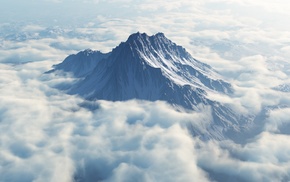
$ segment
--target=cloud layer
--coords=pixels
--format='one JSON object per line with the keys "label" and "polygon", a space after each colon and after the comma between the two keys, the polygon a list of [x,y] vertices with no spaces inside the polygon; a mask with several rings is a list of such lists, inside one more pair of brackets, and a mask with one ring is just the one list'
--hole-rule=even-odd
{"label": "cloud layer", "polygon": [[[242,145],[229,141],[203,141],[190,135],[186,127],[188,123],[192,123],[195,128],[202,130],[208,123],[204,123],[210,114],[207,110],[189,113],[178,112],[165,103],[161,102],[149,102],[139,101],[117,102],[100,101],[93,103],[98,109],[92,111],[84,108],[84,101],[80,98],[67,95],[50,87],[59,82],[58,78],[51,75],[43,75],[39,79],[35,79],[41,72],[43,65],[37,62],[17,66],[1,65],[1,119],[0,130],[1,140],[0,163],[1,181],[53,181],[57,180],[66,181],[90,181],[94,180],[109,181],[210,181],[214,180],[223,181],[277,181],[289,180],[290,174],[290,149],[287,144],[289,140],[287,133],[280,134],[278,129],[282,126],[290,126],[285,114],[289,108],[273,110],[265,122],[265,131],[254,137],[247,143]],[[27,70],[35,70],[31,74]]]}
{"label": "cloud layer", "polygon": [[[186,122],[198,122],[207,113],[182,113],[175,111],[164,103],[137,102],[133,101],[122,103],[115,103],[103,101],[98,102],[100,109],[93,112],[80,107],[82,100],[59,92],[50,88],[41,82],[29,79],[30,75],[18,77],[15,67],[2,66],[1,79],[9,76],[11,80],[0,80],[5,83],[1,90],[1,150],[0,154],[1,168],[1,181],[53,181],[57,180],[66,181],[78,180],[87,181],[97,180],[112,181],[136,181],[136,179],[143,181],[177,180],[188,181],[196,176],[202,181],[206,180],[206,174],[196,164],[196,157],[193,152],[194,144],[185,128]],[[9,96],[13,90],[13,96]]]}

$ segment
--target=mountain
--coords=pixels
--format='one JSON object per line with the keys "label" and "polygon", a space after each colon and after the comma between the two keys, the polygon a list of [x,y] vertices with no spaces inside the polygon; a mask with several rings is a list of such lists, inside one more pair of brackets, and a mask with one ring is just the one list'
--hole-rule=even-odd
{"label": "mountain", "polygon": [[[231,131],[239,131],[248,125],[249,119],[234,113],[231,109],[222,104],[207,98],[207,93],[212,92],[223,94],[231,94],[233,90],[230,84],[222,79],[218,73],[208,65],[201,62],[195,59],[182,47],[167,39],[163,33],[158,33],[152,36],[139,32],[129,36],[126,42],[123,42],[109,53],[105,54],[89,50],[85,50],[75,55],[68,56],[61,64],[54,66],[54,70],[61,70],[67,72],[71,72],[77,77],[83,77],[80,81],[71,87],[68,91],[69,94],[77,94],[89,100],[98,100],[121,101],[136,99],[152,101],[162,100],[167,102],[177,108],[196,110],[198,104],[209,105],[212,107],[212,112],[214,124],[210,128],[215,131],[210,133],[215,138],[221,138],[228,133],[230,135]],[[193,134],[199,133],[193,128],[191,128]]]}
{"label": "mountain", "polygon": [[79,78],[82,77],[86,76],[92,72],[99,62],[101,60],[108,57],[110,53],[105,54],[100,52],[101,51],[94,51],[90,49],[86,49],[86,50],[80,52],[76,54],[70,55],[61,63],[53,66],[55,68],[52,70],[48,72],[50,73],[59,70],[72,73],[74,76]]}
{"label": "mountain", "polygon": [[[127,100],[135,98],[153,101],[156,100],[163,100],[188,108],[193,109],[198,103],[202,102],[205,91],[216,91],[224,93],[228,93],[232,92],[231,85],[220,79],[220,77],[211,67],[192,58],[186,50],[172,42],[161,33],[151,36],[144,34],[137,33],[131,35],[126,42],[122,43],[114,49],[106,59],[101,60],[92,72],[81,82],[78,85],[71,89],[69,93],[81,95],[89,99],[102,99],[115,101],[120,100]],[[72,65],[78,65],[73,63]]]}

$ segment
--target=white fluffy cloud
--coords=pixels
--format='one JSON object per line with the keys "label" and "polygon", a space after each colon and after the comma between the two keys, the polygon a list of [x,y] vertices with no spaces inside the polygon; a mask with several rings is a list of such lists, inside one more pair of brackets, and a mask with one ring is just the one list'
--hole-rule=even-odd
{"label": "white fluffy cloud", "polygon": [[290,158],[288,145],[289,135],[284,135],[274,134],[263,132],[250,142],[244,145],[238,145],[228,141],[217,143],[213,142],[207,143],[203,143],[198,155],[198,163],[202,168],[210,173],[211,177],[219,181],[285,181],[289,180],[290,176],[289,170],[290,166],[289,159]]}
{"label": "white fluffy cloud", "polygon": [[[288,148],[289,136],[287,135],[263,132],[247,143],[243,145],[236,144],[230,141],[210,141],[206,142],[191,137],[186,128],[187,123],[193,123],[194,127],[202,130],[208,124],[204,123],[209,114],[206,109],[199,112],[185,113],[176,111],[163,102],[149,102],[139,101],[117,102],[99,101],[95,103],[98,109],[93,112],[80,106],[85,102],[79,98],[67,95],[46,85],[56,83],[57,78],[50,75],[43,75],[44,78],[36,79],[46,66],[37,62],[24,65],[12,66],[1,64],[1,98],[0,131],[1,139],[0,162],[1,181],[70,181],[74,180],[87,181],[97,180],[106,181],[190,181],[194,179],[200,181],[230,181],[234,180],[247,181],[261,181],[285,180],[289,179],[290,157]],[[285,114],[287,108],[270,112],[267,124],[280,126],[289,123]],[[272,125],[270,129],[276,129]]]}
{"label": "white fluffy cloud", "polygon": [[[115,181],[136,181],[133,179],[139,179],[143,181],[177,180],[188,181],[196,177],[202,181],[206,180],[206,174],[196,164],[196,157],[193,152],[194,144],[185,127],[187,122],[198,123],[200,119],[206,117],[207,113],[182,113],[175,111],[164,103],[155,103],[130,101],[125,103],[119,102],[115,103],[103,101],[98,102],[101,108],[93,112],[79,106],[83,101],[77,98],[63,94],[50,88],[43,83],[31,78],[30,74],[25,76],[20,76],[19,71],[12,67],[1,65],[1,111],[1,123],[0,127],[1,133],[1,144],[0,161],[1,181],[51,181],[58,180],[70,182],[73,178],[88,181],[94,180]],[[35,72],[34,76],[38,75],[42,72]]]}
{"label": "white fluffy cloud", "polygon": [[[236,144],[230,141],[210,141],[206,142],[191,137],[186,128],[187,123],[193,123],[196,128],[204,129],[203,123],[210,114],[205,110],[200,112],[184,113],[176,111],[163,102],[144,102],[139,101],[117,102],[99,101],[95,103],[98,109],[94,111],[90,111],[84,108],[82,99],[67,95],[46,85],[53,84],[57,78],[45,74],[44,78],[36,79],[41,73],[45,66],[37,62],[24,65],[12,66],[1,64],[1,107],[0,121],[1,139],[0,162],[1,181],[70,181],[74,180],[87,181],[97,180],[106,181],[190,181],[194,179],[200,181],[230,181],[234,180],[245,181],[261,181],[285,180],[289,179],[290,157],[288,147],[289,135],[270,133],[275,127],[269,125],[281,126],[289,123],[285,114],[288,109],[275,110],[270,113],[265,129],[271,128],[270,132],[263,132],[244,145]],[[30,74],[26,69],[34,71]]]}

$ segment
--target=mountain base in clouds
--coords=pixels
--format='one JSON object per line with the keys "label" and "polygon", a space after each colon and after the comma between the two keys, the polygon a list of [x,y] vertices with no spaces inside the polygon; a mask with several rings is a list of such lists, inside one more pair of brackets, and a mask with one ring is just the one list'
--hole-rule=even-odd
{"label": "mountain base in clouds", "polygon": [[215,70],[208,65],[195,59],[182,47],[174,43],[166,37],[163,33],[158,33],[149,37],[146,33],[141,33],[137,32],[129,36],[126,42],[121,43],[109,53],[104,54],[98,51],[85,50],[73,55],[68,56],[62,63],[55,65],[53,70],[46,73],[57,74],[60,72],[69,73],[80,80],[69,87],[66,85],[58,85],[57,88],[62,89],[67,88],[67,93],[80,96],[89,101],[101,100],[114,101],[126,101],[135,99],[140,100],[152,101],[152,102],[160,100],[168,103],[180,110],[198,111],[201,104],[210,108],[212,117],[204,122],[212,123],[209,128],[211,135],[202,135],[193,127],[189,126],[193,136],[200,135],[205,141],[213,138],[220,140],[229,138],[233,139],[235,135],[250,129],[253,118],[236,112],[222,102],[218,102],[208,97],[208,93],[213,93],[223,95],[228,95],[233,94],[233,89],[230,83],[226,82]]}
{"label": "mountain base in clouds", "polygon": [[[289,156],[290,148],[284,145],[289,139],[288,135],[274,134],[265,131],[246,144],[240,146],[229,140],[221,141],[210,140],[206,142],[192,136],[187,128],[189,124],[202,135],[210,134],[208,129],[211,113],[210,108],[200,107],[200,111],[184,112],[177,111],[165,102],[132,101],[122,102],[99,101],[90,103],[82,99],[62,93],[47,86],[53,82],[47,78],[46,82],[34,80],[25,85],[18,84],[23,89],[14,89],[14,94],[23,96],[22,100],[9,98],[11,87],[18,88],[16,83],[5,89],[1,89],[1,121],[0,126],[1,146],[0,157],[1,171],[0,181],[76,181],[80,182],[89,181],[185,181],[229,181],[233,180],[248,181],[281,181],[289,179],[290,174],[284,171],[290,171]],[[2,67],[10,76],[15,72],[8,67]],[[29,94],[33,85],[35,90],[33,95]],[[0,78],[7,78],[2,70]],[[83,107],[84,104],[95,109],[87,109]],[[13,80],[6,80],[7,84]],[[33,101],[38,104],[31,105]]]}

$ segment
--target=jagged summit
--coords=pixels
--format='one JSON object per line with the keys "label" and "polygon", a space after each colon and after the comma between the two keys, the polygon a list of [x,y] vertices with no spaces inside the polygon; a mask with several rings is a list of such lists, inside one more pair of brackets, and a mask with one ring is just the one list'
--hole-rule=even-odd
{"label": "jagged summit", "polygon": [[187,58],[190,57],[189,53],[182,47],[177,45],[167,38],[165,36],[163,33],[158,33],[154,35],[150,36],[149,37],[146,33],[142,33],[138,32],[129,36],[129,37],[125,43],[126,44],[130,45],[131,48],[134,49],[138,50],[144,53],[152,51],[156,53],[160,52],[158,51],[163,51],[163,56],[170,58],[170,55],[173,54],[182,57],[182,56]]}
{"label": "jagged summit", "polygon": [[85,49],[84,51],[79,52],[79,54],[82,54],[86,56],[89,56],[97,52],[100,53],[102,52],[98,51],[92,51],[94,50],[87,48],[89,49]]}
{"label": "jagged summit", "polygon": [[128,42],[140,39],[140,38],[144,38],[149,37],[146,33],[142,33],[138,32],[136,33],[134,33],[129,36],[126,42]]}
{"label": "jagged summit", "polygon": [[134,33],[129,36],[126,42],[128,42],[140,39],[156,38],[164,38],[168,40],[170,40],[165,37],[164,33],[160,32],[155,34],[155,35],[150,36],[145,33],[144,33],[136,32],[138,33]]}

